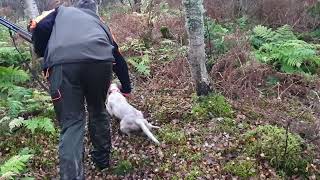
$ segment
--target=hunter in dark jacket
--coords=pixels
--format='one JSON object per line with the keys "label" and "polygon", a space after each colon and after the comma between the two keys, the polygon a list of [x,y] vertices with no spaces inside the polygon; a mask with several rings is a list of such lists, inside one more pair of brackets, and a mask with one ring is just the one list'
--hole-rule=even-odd
{"label": "hunter in dark jacket", "polygon": [[61,179],[84,179],[83,164],[83,156],[84,150],[83,143],[85,128],[85,109],[84,102],[87,102],[87,109],[89,113],[89,121],[88,125],[90,137],[93,147],[91,154],[93,161],[99,169],[103,169],[109,166],[110,153],[111,149],[110,118],[105,107],[106,93],[112,79],[112,70],[116,73],[121,83],[123,93],[131,93],[131,88],[127,65],[123,57],[119,52],[118,47],[113,39],[109,29],[100,19],[97,14],[97,6],[93,0],[81,0],[73,7],[67,7],[61,6],[49,12],[32,22],[30,28],[33,34],[33,42],[36,54],[44,57],[43,68],[47,75],[50,86],[50,91],[56,113],[61,129],[59,148],[60,172]]}

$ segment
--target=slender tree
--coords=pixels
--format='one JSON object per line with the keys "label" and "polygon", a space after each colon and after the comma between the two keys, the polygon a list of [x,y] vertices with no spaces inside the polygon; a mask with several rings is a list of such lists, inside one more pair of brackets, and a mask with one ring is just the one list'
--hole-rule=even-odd
{"label": "slender tree", "polygon": [[32,18],[32,19],[38,16],[39,16],[39,11],[35,0],[25,0],[25,8],[26,12],[25,10],[27,16],[30,18]]}
{"label": "slender tree", "polygon": [[[25,14],[27,15],[29,19],[33,19],[39,16],[39,12],[37,4],[35,0],[24,0],[25,4]],[[33,48],[34,47],[30,46],[30,49],[32,56],[31,64],[32,68],[33,74],[37,74],[38,71],[39,73],[41,68],[40,64],[40,61],[39,61],[37,56],[33,50]]]}
{"label": "slender tree", "polygon": [[186,26],[188,34],[189,43],[188,60],[191,70],[191,74],[195,84],[196,90],[197,96],[206,95],[210,92],[210,82],[208,74],[205,63],[206,61],[205,47],[204,38],[204,19],[203,15],[204,13],[203,0],[182,0],[185,8],[186,17]]}

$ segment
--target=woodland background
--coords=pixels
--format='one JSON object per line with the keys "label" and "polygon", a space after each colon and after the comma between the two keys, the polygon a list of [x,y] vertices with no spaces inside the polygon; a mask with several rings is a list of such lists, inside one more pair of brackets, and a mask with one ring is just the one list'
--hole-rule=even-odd
{"label": "woodland background", "polygon": [[[196,96],[188,59],[188,51],[189,47],[184,4],[179,0],[100,0],[100,14],[110,27],[115,38],[128,62],[133,83],[133,98],[128,101],[143,111],[148,120],[161,127],[155,134],[162,144],[157,147],[143,137],[128,137],[118,134],[119,123],[112,120],[112,165],[106,173],[95,170],[89,156],[90,144],[86,138],[86,178],[91,179],[231,179],[320,179],[320,96],[319,68],[320,62],[320,2],[316,0],[204,0],[204,29],[206,60],[206,66],[213,91],[207,96]],[[37,64],[32,61],[29,44],[14,36],[20,54],[16,49],[7,29],[0,25],[0,179],[49,179],[58,177],[57,145],[59,132],[50,97],[36,82],[27,66],[37,69]],[[25,28],[29,20],[26,1],[11,0],[0,0],[0,15]],[[58,3],[72,4],[72,1],[63,1],[35,0],[39,11],[48,10]]]}

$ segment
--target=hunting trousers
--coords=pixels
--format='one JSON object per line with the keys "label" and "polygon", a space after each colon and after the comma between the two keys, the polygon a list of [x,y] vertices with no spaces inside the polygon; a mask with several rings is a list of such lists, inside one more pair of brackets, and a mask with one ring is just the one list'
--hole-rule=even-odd
{"label": "hunting trousers", "polygon": [[90,140],[93,146],[91,153],[92,161],[100,168],[105,168],[109,166],[109,161],[111,149],[110,117],[106,110],[105,103],[107,91],[112,78],[112,63],[106,62],[91,62],[89,63],[80,63],[56,65],[51,68],[48,79],[50,86],[50,92],[54,106],[55,112],[61,128],[59,146],[59,156],[60,178],[64,180],[84,179],[84,169],[83,165],[84,149],[84,139],[86,120],[84,104],[86,100],[89,119],[88,125]]}

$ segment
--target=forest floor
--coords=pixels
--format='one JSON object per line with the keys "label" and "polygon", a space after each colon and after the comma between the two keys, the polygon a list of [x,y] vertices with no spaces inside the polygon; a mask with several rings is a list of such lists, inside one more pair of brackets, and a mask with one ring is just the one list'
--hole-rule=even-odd
{"label": "forest floor", "polygon": [[[245,132],[264,124],[276,124],[281,125],[282,118],[277,113],[285,114],[290,113],[290,109],[296,108],[296,113],[304,111],[295,103],[290,102],[285,99],[281,101],[275,100],[263,103],[268,109],[263,112],[256,106],[244,101],[230,101],[234,108],[234,124],[224,123],[224,117],[219,117],[208,120],[202,120],[194,118],[191,113],[194,96],[186,58],[158,65],[160,64],[152,64],[152,78],[142,77],[136,74],[132,75],[134,87],[133,97],[128,101],[144,113],[145,117],[152,123],[161,127],[161,129],[153,131],[162,145],[157,146],[145,137],[119,135],[119,123],[112,119],[112,155],[110,169],[101,172],[95,169],[89,154],[91,146],[89,140],[85,138],[85,175],[87,179],[200,179],[236,179],[240,177],[231,174],[225,169],[227,163],[239,158],[249,162],[256,162],[238,173],[249,174],[252,179],[282,179],[266,160],[240,155],[244,147],[242,136]],[[43,147],[41,156],[35,157],[31,167],[31,175],[39,179],[49,179],[58,177],[57,141],[49,143],[47,136],[37,142]],[[315,157],[309,171],[314,172],[307,178],[316,179],[319,175],[320,161],[319,151],[315,151]],[[304,119],[298,126],[306,126],[301,134],[311,130]],[[310,114],[305,118],[312,122],[315,114]],[[313,137],[311,132],[307,132],[307,139]],[[316,149],[319,150],[319,143],[315,140]],[[291,179],[298,179],[302,176],[292,176]]]}

